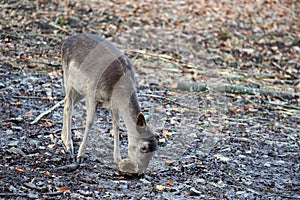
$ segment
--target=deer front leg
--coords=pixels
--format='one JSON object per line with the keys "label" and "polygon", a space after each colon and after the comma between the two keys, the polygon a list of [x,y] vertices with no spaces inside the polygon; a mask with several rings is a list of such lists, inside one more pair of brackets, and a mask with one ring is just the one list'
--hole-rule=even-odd
{"label": "deer front leg", "polygon": [[86,125],[83,139],[79,149],[77,157],[77,161],[78,163],[82,163],[83,159],[84,152],[86,144],[87,144],[88,138],[89,133],[91,128],[92,127],[95,115],[96,107],[96,102],[91,98],[87,98],[86,101],[86,116],[87,114],[86,121]]}
{"label": "deer front leg", "polygon": [[71,121],[72,107],[73,105],[71,96],[71,92],[67,92],[66,96],[64,100],[64,104],[63,121],[63,126],[61,136],[66,153],[67,152],[71,154],[75,153],[74,152],[73,149],[73,145],[71,137]]}
{"label": "deer front leg", "polygon": [[114,142],[114,160],[116,163],[120,163],[118,162],[121,161],[121,157],[119,147],[119,115],[118,111],[114,110],[112,110],[112,118],[113,126]]}

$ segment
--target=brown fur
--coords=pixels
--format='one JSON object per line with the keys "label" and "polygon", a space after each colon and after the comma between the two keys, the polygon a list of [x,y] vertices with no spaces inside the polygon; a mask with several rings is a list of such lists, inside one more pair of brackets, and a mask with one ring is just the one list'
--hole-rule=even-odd
{"label": "brown fur", "polygon": [[99,36],[87,34],[73,36],[66,40],[62,47],[62,59],[64,75],[64,83],[66,95],[65,99],[64,118],[62,133],[62,139],[67,151],[73,152],[73,146],[70,134],[71,124],[71,116],[73,105],[84,97],[86,101],[87,113],[86,127],[83,140],[78,153],[79,160],[82,158],[87,140],[94,118],[96,109],[96,105],[100,103],[104,107],[108,108],[112,112],[114,139],[114,158],[116,163],[121,160],[119,149],[119,137],[118,133],[119,125],[119,117],[122,117],[127,128],[128,136],[128,153],[129,159],[138,164],[141,173],[145,170],[156,149],[156,140],[151,130],[147,125],[137,99],[133,67],[129,59],[120,51],[109,42]]}

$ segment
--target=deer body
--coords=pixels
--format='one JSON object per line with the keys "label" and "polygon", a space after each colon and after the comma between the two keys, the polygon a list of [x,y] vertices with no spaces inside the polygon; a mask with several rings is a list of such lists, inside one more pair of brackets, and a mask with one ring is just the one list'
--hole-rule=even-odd
{"label": "deer body", "polygon": [[71,137],[71,118],[73,105],[84,97],[86,102],[86,125],[83,140],[80,146],[77,157],[79,162],[82,160],[89,133],[94,120],[96,109],[96,105],[100,104],[111,111],[113,124],[114,144],[114,161],[118,163],[121,159],[119,148],[119,119],[122,117],[126,126],[128,134],[128,158],[132,161],[138,164],[139,172],[143,172],[147,168],[148,164],[152,157],[156,148],[156,140],[154,135],[151,130],[147,125],[144,117],[141,111],[137,98],[133,68],[129,58],[110,43],[99,36],[87,34],[73,36],[66,40],[62,47],[62,65],[64,73],[64,83],[65,91],[63,123],[62,133],[61,137],[66,150],[73,153],[73,145]]}

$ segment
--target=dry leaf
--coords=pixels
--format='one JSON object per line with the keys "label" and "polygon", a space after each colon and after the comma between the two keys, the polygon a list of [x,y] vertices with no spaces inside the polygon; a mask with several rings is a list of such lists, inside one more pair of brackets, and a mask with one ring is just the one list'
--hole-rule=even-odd
{"label": "dry leaf", "polygon": [[55,79],[54,78],[62,76],[62,71],[60,70],[55,70],[57,71],[53,71],[47,74],[49,75],[51,79]]}
{"label": "dry leaf", "polygon": [[47,120],[45,121],[45,125],[46,125],[50,127],[53,125],[52,123]]}
{"label": "dry leaf", "polygon": [[169,132],[167,129],[164,129],[162,132],[165,134]]}
{"label": "dry leaf", "polygon": [[164,164],[167,166],[173,166],[174,165],[174,161],[166,161]]}
{"label": "dry leaf", "polygon": [[54,140],[54,136],[55,135],[51,134],[47,137],[49,137],[52,142]]}
{"label": "dry leaf", "polygon": [[105,192],[104,188],[100,188],[99,191],[100,192],[102,193]]}
{"label": "dry leaf", "polygon": [[21,59],[27,61],[31,59],[25,56],[26,55],[21,55],[20,57]]}
{"label": "dry leaf", "polygon": [[190,159],[190,163],[195,163],[196,160],[195,157],[191,157]]}
{"label": "dry leaf", "polygon": [[23,169],[17,168],[15,171],[19,173],[25,173]]}
{"label": "dry leaf", "polygon": [[19,107],[22,106],[22,102],[15,102],[14,105]]}
{"label": "dry leaf", "polygon": [[74,135],[76,136],[80,136],[81,134],[81,132],[76,130],[74,130]]}
{"label": "dry leaf", "polygon": [[237,114],[237,111],[235,109],[231,109],[230,112],[233,114]]}
{"label": "dry leaf", "polygon": [[71,193],[70,189],[69,189],[65,187],[59,187],[58,189],[59,191],[63,191],[65,193]]}
{"label": "dry leaf", "polygon": [[55,177],[48,171],[46,171],[45,174],[46,176],[51,177]]}
{"label": "dry leaf", "polygon": [[174,184],[172,180],[170,179],[168,179],[167,182],[168,185],[173,186]]}
{"label": "dry leaf", "polygon": [[48,148],[52,149],[57,145],[53,144],[49,144],[51,145],[48,145]]}

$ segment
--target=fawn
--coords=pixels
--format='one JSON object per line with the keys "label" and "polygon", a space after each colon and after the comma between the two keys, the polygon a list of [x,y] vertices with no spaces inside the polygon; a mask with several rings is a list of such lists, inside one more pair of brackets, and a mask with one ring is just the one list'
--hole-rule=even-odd
{"label": "fawn", "polygon": [[62,63],[65,93],[64,104],[63,125],[61,137],[66,151],[72,154],[74,153],[73,144],[71,137],[71,118],[73,105],[85,97],[86,105],[86,122],[84,136],[77,155],[77,162],[80,163],[83,161],[84,150],[87,142],[89,133],[95,117],[97,103],[110,110],[112,116],[114,141],[114,161],[118,164],[121,160],[119,145],[119,119],[121,116],[127,128],[128,138],[128,159],[137,164],[139,173],[143,173],[146,169],[157,147],[157,143],[156,138],[151,129],[147,124],[138,102],[137,97],[133,67],[128,57],[106,40],[99,36],[90,34],[83,34],[70,37],[62,44]]}

